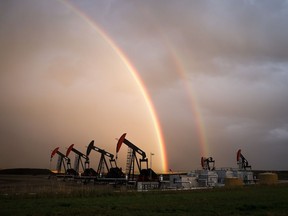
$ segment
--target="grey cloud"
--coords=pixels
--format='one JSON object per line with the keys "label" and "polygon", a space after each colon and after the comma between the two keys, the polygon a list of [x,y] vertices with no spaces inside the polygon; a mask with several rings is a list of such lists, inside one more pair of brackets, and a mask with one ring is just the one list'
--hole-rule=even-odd
{"label": "grey cloud", "polygon": [[279,140],[282,141],[282,140],[286,141],[288,138],[288,129],[287,125],[283,125],[285,126],[279,128],[275,128],[269,131],[268,135],[268,139],[271,139],[275,141],[275,140]]}

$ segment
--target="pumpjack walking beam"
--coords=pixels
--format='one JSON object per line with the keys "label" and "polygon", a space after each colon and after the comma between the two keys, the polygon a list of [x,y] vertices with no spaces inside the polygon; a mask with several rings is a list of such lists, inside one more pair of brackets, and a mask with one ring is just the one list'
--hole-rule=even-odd
{"label": "pumpjack walking beam", "polygon": [[89,156],[91,152],[91,150],[94,150],[100,153],[101,155],[97,170],[98,175],[99,174],[101,174],[105,171],[104,170],[103,168],[105,164],[105,167],[107,171],[108,173],[109,171],[109,167],[106,158],[107,157],[109,158],[110,166],[111,168],[116,167],[117,167],[116,160],[114,159],[114,155],[104,150],[99,148],[94,145],[94,140],[92,140],[87,148],[86,155]]}

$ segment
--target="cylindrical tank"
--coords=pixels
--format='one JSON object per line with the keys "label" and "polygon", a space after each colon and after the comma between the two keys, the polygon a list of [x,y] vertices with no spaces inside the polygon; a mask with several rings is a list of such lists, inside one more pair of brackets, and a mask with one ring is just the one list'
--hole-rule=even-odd
{"label": "cylindrical tank", "polygon": [[242,179],[240,179],[236,177],[228,177],[230,178],[225,178],[225,186],[229,187],[242,186],[243,184],[243,183]]}
{"label": "cylindrical tank", "polygon": [[267,184],[265,185],[276,184],[278,181],[278,175],[275,173],[265,172],[267,173],[260,173],[259,176],[259,184]]}

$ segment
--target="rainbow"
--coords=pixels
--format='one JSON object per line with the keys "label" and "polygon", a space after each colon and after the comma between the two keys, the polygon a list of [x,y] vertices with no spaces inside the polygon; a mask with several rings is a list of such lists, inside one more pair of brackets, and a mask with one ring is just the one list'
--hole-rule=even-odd
{"label": "rainbow", "polygon": [[133,77],[139,88],[144,98],[146,104],[151,116],[156,133],[158,142],[160,148],[160,152],[162,161],[162,171],[167,171],[168,164],[166,151],[164,139],[159,120],[156,114],[156,111],[151,99],[145,86],[137,70],[133,65],[125,54],[116,44],[108,34],[104,30],[100,28],[98,24],[96,23],[84,13],[79,9],[71,3],[66,0],[57,0],[60,2],[76,14],[98,33],[111,48],[114,51],[124,64]]}
{"label": "rainbow", "polygon": [[195,123],[196,129],[198,136],[199,139],[201,156],[208,156],[209,153],[208,148],[207,141],[205,133],[205,129],[201,113],[198,105],[197,98],[191,86],[188,81],[189,80],[187,74],[186,70],[184,66],[185,64],[176,52],[176,50],[172,48],[169,42],[168,47],[170,55],[171,53],[171,58],[175,66],[176,70],[180,77],[183,81],[183,84],[186,91],[190,100],[189,100],[192,111],[192,113],[195,119]]}

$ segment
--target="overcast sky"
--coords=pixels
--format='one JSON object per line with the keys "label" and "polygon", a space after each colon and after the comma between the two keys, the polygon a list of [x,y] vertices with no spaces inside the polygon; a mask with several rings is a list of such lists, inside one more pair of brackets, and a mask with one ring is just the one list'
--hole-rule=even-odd
{"label": "overcast sky", "polygon": [[[138,72],[152,100],[163,131],[169,167],[173,170],[189,171],[200,167],[200,156],[213,157],[216,162],[216,167],[236,167],[236,153],[239,148],[254,169],[288,169],[287,159],[288,153],[288,1],[271,0],[225,0],[221,1],[207,0],[196,1],[184,0],[175,1],[107,0],[103,1],[81,0],[68,1],[77,11],[73,10],[62,1],[26,0],[22,1],[2,0],[0,4],[0,144],[0,168],[23,167],[49,168],[50,151],[59,146],[62,153],[74,142],[75,147],[84,152],[90,141],[94,139],[97,146],[115,154],[116,138],[127,132],[127,138],[147,153],[153,152],[153,168],[160,171],[162,160],[156,133],[147,105],[135,80],[123,62],[93,26],[87,22],[87,17],[101,28],[127,56]],[[122,148],[119,163],[124,168],[127,149]],[[92,166],[96,168],[97,154],[95,156]]]}

